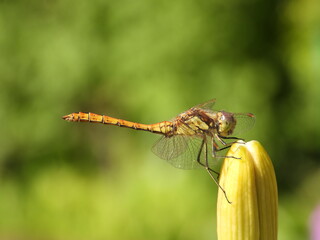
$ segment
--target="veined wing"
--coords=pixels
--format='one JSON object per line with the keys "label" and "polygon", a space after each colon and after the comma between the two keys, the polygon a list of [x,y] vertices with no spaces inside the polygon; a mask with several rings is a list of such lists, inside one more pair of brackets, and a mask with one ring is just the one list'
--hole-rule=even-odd
{"label": "veined wing", "polygon": [[[200,162],[205,164],[205,146],[202,147],[202,143],[203,139],[198,137],[194,137],[179,135],[175,135],[171,137],[162,136],[152,147],[152,151],[159,157],[168,161],[172,165],[177,168],[186,169],[195,169],[203,167],[197,162],[199,153],[200,155]],[[208,138],[209,144],[208,142],[207,153],[209,166],[212,168],[216,163],[212,157],[212,148],[210,145],[210,141]]]}
{"label": "veined wing", "polygon": [[216,101],[216,99],[212,99],[210,100],[205,102],[197,105],[193,108],[199,108],[208,110],[212,110],[213,107]]}
{"label": "veined wing", "polygon": [[165,136],[162,137],[153,145],[152,150],[156,155],[165,160],[175,159],[176,158],[182,154],[185,153],[188,148],[188,140],[185,136],[179,135],[169,137]]}
{"label": "veined wing", "polygon": [[237,134],[246,132],[252,128],[254,128],[253,127],[255,123],[255,117],[253,114],[249,113],[234,113],[233,117],[234,116],[237,122],[236,121],[236,126],[234,132],[233,131],[232,135],[237,135]]}

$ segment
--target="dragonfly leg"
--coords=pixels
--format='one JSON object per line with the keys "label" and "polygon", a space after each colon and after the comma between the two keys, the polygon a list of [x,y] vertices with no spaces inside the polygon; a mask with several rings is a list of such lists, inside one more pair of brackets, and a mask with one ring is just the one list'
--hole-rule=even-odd
{"label": "dragonfly leg", "polygon": [[217,152],[227,149],[231,147],[231,145],[229,145],[224,147],[216,149],[214,150]]}
{"label": "dragonfly leg", "polygon": [[223,193],[228,203],[230,204],[233,202],[230,202],[225,191],[214,177],[211,172],[209,167],[207,149],[207,145],[208,144],[204,144],[205,142],[205,138],[203,141],[202,148],[203,146],[204,145],[205,145],[204,147],[205,155],[205,167],[207,171],[210,176],[221,190]]}
{"label": "dragonfly leg", "polygon": [[[238,139],[240,138],[235,138],[231,137],[233,138],[229,137],[231,138],[227,137],[222,137],[216,134],[215,136],[219,141],[220,142],[225,146],[221,148],[216,144],[215,143],[216,149],[214,150],[219,151],[221,151],[230,147],[232,147],[230,146],[234,143],[236,143],[236,141],[228,143],[227,143],[222,139]],[[214,141],[213,137],[212,140],[213,141]]]}
{"label": "dragonfly leg", "polygon": [[207,169],[208,168],[209,170],[217,175],[217,178],[219,178],[219,174],[220,176],[219,172],[216,171],[211,168],[210,168],[208,164],[205,164],[201,162],[201,153],[204,146],[205,144],[206,146],[205,140],[203,140],[201,144],[197,158],[197,161],[199,164]]}
{"label": "dragonfly leg", "polygon": [[216,139],[218,139],[220,143],[223,143],[221,144],[225,146],[228,144],[217,134],[215,134]]}
{"label": "dragonfly leg", "polygon": [[243,140],[244,142],[244,139],[242,138],[232,137],[228,137],[220,136],[220,138],[225,139],[230,139],[239,140]]}
{"label": "dragonfly leg", "polygon": [[[226,144],[222,139],[231,139],[240,140],[244,141],[244,139],[235,137],[225,137],[216,135],[217,139],[223,144],[226,146],[215,150],[217,151],[221,151],[226,149],[230,147],[232,147],[230,146],[238,141],[231,142]],[[225,156],[225,158],[228,158],[241,159],[236,157],[231,156]]]}
{"label": "dragonfly leg", "polygon": [[227,143],[222,139],[229,139],[240,140],[244,141],[244,139],[235,137],[226,137],[220,136],[217,134],[215,134],[215,136],[219,141],[220,142],[225,146],[227,146],[223,148],[219,148],[221,149],[217,151],[219,151],[223,150],[229,147],[233,144],[237,142],[238,141],[235,141]]}
{"label": "dragonfly leg", "polygon": [[222,148],[218,146],[216,142],[215,142],[213,137],[212,139],[212,156],[215,158],[228,158],[241,159],[236,157],[230,156],[217,156],[216,153],[217,152],[230,148],[233,143],[234,143],[236,142],[226,143],[216,135],[217,139],[225,146],[223,147]]}
{"label": "dragonfly leg", "polygon": [[216,151],[218,151],[219,147],[217,143],[215,141],[213,137],[211,138],[212,146],[212,157],[214,158],[218,157],[216,155]]}
{"label": "dragonfly leg", "polygon": [[215,158],[225,158],[225,156],[217,156],[216,153],[217,152],[224,150],[228,148],[230,148],[231,144],[228,144],[226,143],[222,140],[217,137],[218,140],[222,142],[221,143],[225,146],[221,148],[215,141],[213,137],[211,138],[212,144],[212,157]]}

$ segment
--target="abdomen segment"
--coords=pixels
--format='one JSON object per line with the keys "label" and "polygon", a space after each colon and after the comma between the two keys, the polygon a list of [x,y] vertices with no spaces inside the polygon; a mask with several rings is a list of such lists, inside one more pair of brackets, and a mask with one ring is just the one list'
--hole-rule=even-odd
{"label": "abdomen segment", "polygon": [[173,123],[168,121],[164,121],[159,123],[151,124],[142,124],[124,120],[107,116],[105,115],[101,115],[92,113],[88,113],[79,112],[75,113],[72,113],[68,115],[63,116],[62,118],[67,121],[74,122],[85,122],[100,123],[109,125],[113,125],[121,127],[125,127],[134,129],[147,131],[165,135],[171,132],[173,128]]}

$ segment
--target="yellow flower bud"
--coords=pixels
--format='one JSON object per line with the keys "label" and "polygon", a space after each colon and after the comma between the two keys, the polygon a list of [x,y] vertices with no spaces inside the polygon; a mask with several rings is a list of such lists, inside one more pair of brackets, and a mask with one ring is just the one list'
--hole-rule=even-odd
{"label": "yellow flower bud", "polygon": [[221,172],[219,183],[226,192],[228,198],[231,202],[231,204],[226,200],[223,192],[219,189],[217,207],[217,231],[219,240],[277,240],[277,216],[278,200],[276,179],[272,163],[268,155],[259,142],[253,141],[246,143],[240,141],[232,145],[227,155],[230,158],[225,158]]}

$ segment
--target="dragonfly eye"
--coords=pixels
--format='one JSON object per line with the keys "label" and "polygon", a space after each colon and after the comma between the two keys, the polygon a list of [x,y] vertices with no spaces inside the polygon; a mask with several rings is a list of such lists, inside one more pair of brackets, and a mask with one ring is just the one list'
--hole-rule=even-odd
{"label": "dragonfly eye", "polygon": [[232,113],[224,112],[222,111],[218,113],[218,122],[219,124],[218,131],[221,136],[226,136],[231,135],[235,127],[236,123],[236,122],[235,118],[234,118]]}

